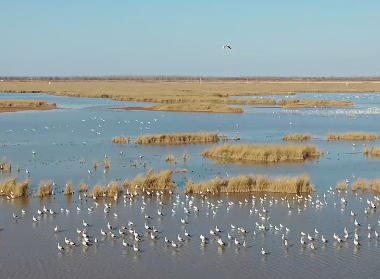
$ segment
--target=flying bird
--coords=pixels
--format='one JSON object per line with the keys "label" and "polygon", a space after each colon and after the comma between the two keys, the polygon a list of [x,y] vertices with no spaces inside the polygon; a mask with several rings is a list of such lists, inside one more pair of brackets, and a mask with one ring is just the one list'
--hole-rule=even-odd
{"label": "flying bird", "polygon": [[226,48],[231,49],[230,45],[224,45],[223,48],[224,50]]}

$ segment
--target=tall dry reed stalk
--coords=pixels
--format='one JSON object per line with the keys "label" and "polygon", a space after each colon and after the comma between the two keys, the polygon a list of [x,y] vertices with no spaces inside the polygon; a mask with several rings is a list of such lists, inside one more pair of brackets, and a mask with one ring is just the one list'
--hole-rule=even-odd
{"label": "tall dry reed stalk", "polygon": [[68,181],[66,184],[64,194],[67,195],[72,195],[74,194],[74,190],[72,186],[72,181]]}
{"label": "tall dry reed stalk", "polygon": [[108,158],[106,158],[104,162],[104,165],[105,169],[109,169],[111,164],[110,163],[110,159]]}
{"label": "tall dry reed stalk", "polygon": [[88,188],[86,184],[82,182],[80,182],[79,185],[79,191],[80,193],[85,192],[87,192]]}

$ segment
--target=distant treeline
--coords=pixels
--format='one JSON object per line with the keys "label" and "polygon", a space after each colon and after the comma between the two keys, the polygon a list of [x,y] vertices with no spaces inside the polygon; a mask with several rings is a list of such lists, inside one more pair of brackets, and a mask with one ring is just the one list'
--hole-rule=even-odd
{"label": "distant treeline", "polygon": [[240,81],[244,82],[249,81],[301,81],[305,82],[310,81],[380,81],[380,77],[364,77],[366,76],[358,77],[297,77],[263,76],[251,76],[229,77],[198,76],[155,76],[133,75],[114,75],[109,76],[82,76],[60,77],[59,76],[53,77],[28,77],[24,76],[0,77],[1,80],[6,81],[137,81],[141,82],[162,81],[192,81],[213,82],[233,82]]}

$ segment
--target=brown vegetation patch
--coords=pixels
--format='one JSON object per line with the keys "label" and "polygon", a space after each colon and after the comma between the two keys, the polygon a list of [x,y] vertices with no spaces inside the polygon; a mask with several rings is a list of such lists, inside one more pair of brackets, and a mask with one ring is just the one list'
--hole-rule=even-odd
{"label": "brown vegetation patch", "polygon": [[353,133],[335,134],[328,134],[327,136],[327,140],[375,140],[379,137],[375,134],[371,133],[366,133],[357,132]]}
{"label": "brown vegetation patch", "polygon": [[267,178],[266,176],[258,175],[240,175],[235,177],[225,178],[217,178],[210,181],[202,182],[194,184],[190,181],[187,182],[185,189],[185,193],[190,193],[205,194],[209,193],[213,194],[226,193],[242,193],[261,192],[284,193],[310,193],[315,191],[314,187],[310,182],[310,178],[308,175],[304,175],[293,177],[289,177]]}
{"label": "brown vegetation patch", "polygon": [[131,138],[129,137],[120,136],[118,137],[113,137],[111,141],[112,143],[119,144],[124,144],[129,143],[131,142]]}
{"label": "brown vegetation patch", "polygon": [[346,100],[323,100],[303,99],[290,99],[288,100],[278,100],[277,104],[284,107],[285,108],[301,108],[306,107],[304,108],[311,107],[336,107],[349,106],[353,106],[354,104],[353,102]]}
{"label": "brown vegetation patch", "polygon": [[347,182],[345,181],[339,181],[336,186],[336,189],[339,190],[346,190],[347,186]]}
{"label": "brown vegetation patch", "polygon": [[309,134],[301,134],[295,133],[297,134],[289,134],[283,135],[285,136],[281,139],[286,140],[301,141],[305,141],[313,139],[311,138],[313,137]]}
{"label": "brown vegetation patch", "polygon": [[81,182],[79,184],[79,192],[82,193],[83,192],[87,192],[88,188],[88,187],[85,183]]}
{"label": "brown vegetation patch", "polygon": [[68,181],[66,184],[64,194],[67,195],[73,195],[74,193],[74,191],[72,185],[72,181]]}
{"label": "brown vegetation patch", "polygon": [[199,132],[201,133],[181,133],[167,134],[145,135],[140,136],[136,141],[136,144],[154,145],[155,144],[182,144],[205,143],[214,143],[219,141],[218,133],[211,132],[213,133]]}
{"label": "brown vegetation patch", "polygon": [[124,188],[132,190],[138,189],[143,190],[174,190],[175,186],[172,180],[172,176],[173,172],[172,170],[163,170],[157,173],[155,173],[154,169],[150,169],[145,176],[140,174],[133,181],[125,180],[123,184]]}
{"label": "brown vegetation patch", "polygon": [[373,180],[367,179],[358,178],[353,182],[352,186],[352,190],[355,191],[360,190],[367,191],[371,190],[375,192],[380,192],[380,179],[371,179]]}
{"label": "brown vegetation patch", "polygon": [[372,155],[370,156],[376,157],[380,157],[380,147],[374,147],[368,148],[370,147],[365,147],[363,154],[367,156]]}
{"label": "brown vegetation patch", "polygon": [[37,197],[41,197],[48,196],[52,194],[52,191],[53,181],[51,180],[40,181],[39,187],[36,194]]}
{"label": "brown vegetation patch", "polygon": [[151,106],[145,107],[145,110],[155,111],[180,112],[196,112],[219,113],[244,113],[244,109],[239,107],[231,107],[223,104],[213,103],[197,103],[190,103],[168,104],[159,104]]}
{"label": "brown vegetation patch", "polygon": [[201,155],[204,157],[208,157],[214,159],[227,159],[233,162],[255,161],[256,162],[280,162],[301,160],[302,161],[307,159],[310,157],[319,157],[321,154],[317,148],[313,145],[299,145],[287,144],[283,145],[277,144],[224,144],[222,145],[215,145],[211,148],[204,151]]}
{"label": "brown vegetation patch", "polygon": [[33,100],[6,100],[0,99],[0,113],[3,112],[13,112],[17,111],[34,110],[49,110],[57,108],[55,103],[50,104],[45,101]]}
{"label": "brown vegetation patch", "polygon": [[0,182],[0,196],[7,196],[15,198],[16,198],[29,195],[29,185],[30,181],[28,180],[18,183],[16,182],[17,178],[15,177],[10,177]]}

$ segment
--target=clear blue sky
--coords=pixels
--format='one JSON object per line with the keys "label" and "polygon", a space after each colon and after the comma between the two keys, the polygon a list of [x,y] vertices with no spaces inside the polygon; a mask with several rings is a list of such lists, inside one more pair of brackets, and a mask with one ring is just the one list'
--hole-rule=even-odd
{"label": "clear blue sky", "polygon": [[[0,76],[23,75],[44,76],[101,75],[166,75],[259,76],[345,76],[380,75],[380,0],[374,0],[210,0],[66,0],[62,1],[44,0],[0,0],[1,13],[0,22]],[[223,44],[231,44],[232,50],[222,49]]]}

